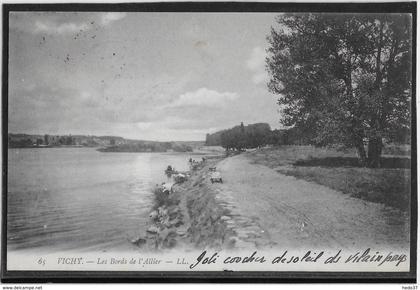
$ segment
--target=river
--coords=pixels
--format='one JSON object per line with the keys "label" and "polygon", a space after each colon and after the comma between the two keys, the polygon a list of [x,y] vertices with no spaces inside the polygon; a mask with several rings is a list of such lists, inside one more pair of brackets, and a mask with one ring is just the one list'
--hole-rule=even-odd
{"label": "river", "polygon": [[165,181],[164,169],[170,164],[178,170],[187,170],[189,155],[178,153],[101,153],[92,148],[32,148],[30,149],[8,149],[8,158],[7,246],[9,251],[28,249],[49,252],[68,250],[89,251],[129,250],[135,248],[128,240],[145,233],[148,217],[153,201],[152,188],[155,184]]}

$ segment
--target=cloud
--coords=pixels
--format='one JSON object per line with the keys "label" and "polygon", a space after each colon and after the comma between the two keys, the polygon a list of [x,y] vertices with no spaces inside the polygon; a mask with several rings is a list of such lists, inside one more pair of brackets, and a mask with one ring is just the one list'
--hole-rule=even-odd
{"label": "cloud", "polygon": [[222,92],[222,93],[212,90],[205,88],[201,88],[193,92],[188,92],[179,96],[176,100],[169,105],[169,107],[195,106],[220,107],[222,107],[227,104],[227,103],[236,99],[239,97],[237,93],[227,92]]}
{"label": "cloud", "polygon": [[256,84],[261,84],[266,82],[267,78],[267,76],[265,72],[258,72],[260,73],[255,73],[252,78],[252,81]]}
{"label": "cloud", "polygon": [[107,25],[115,21],[121,20],[122,19],[126,17],[127,13],[121,12],[109,12],[101,15],[100,21],[102,25]]}
{"label": "cloud", "polygon": [[58,24],[54,22],[50,21],[43,21],[37,20],[35,23],[35,32],[52,33],[63,34],[79,32],[80,30],[84,30],[88,29],[88,27],[87,23],[77,23],[71,22]]}
{"label": "cloud", "polygon": [[107,12],[105,13],[101,13],[93,14],[88,20],[84,17],[74,21],[61,22],[61,19],[57,15],[53,15],[54,17],[43,18],[39,17],[35,19],[33,27],[31,27],[33,32],[36,33],[61,34],[69,34],[76,33],[82,31],[86,31],[91,30],[94,26],[93,24],[101,26],[106,26],[114,22],[122,19],[126,17],[127,13],[117,12]]}
{"label": "cloud", "polygon": [[136,125],[138,128],[143,130],[151,128],[153,125],[153,123],[151,122],[137,122]]}
{"label": "cloud", "polygon": [[253,72],[252,79],[252,80],[255,84],[259,84],[264,83],[267,81],[268,77],[265,67],[266,52],[263,48],[258,46],[254,48],[250,56],[246,62],[246,66],[249,70]]}

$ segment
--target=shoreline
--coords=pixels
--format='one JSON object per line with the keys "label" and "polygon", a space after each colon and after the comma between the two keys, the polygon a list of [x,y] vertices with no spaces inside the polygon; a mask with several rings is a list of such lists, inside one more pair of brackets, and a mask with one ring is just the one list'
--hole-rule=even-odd
{"label": "shoreline", "polygon": [[217,250],[234,248],[235,242],[235,234],[229,226],[226,219],[227,212],[221,205],[217,203],[216,197],[217,191],[215,187],[210,185],[209,176],[209,167],[213,167],[226,158],[226,157],[220,155],[216,156],[210,156],[195,169],[191,169],[185,173],[189,176],[185,182],[173,184],[173,193],[167,194],[155,189],[154,192],[155,197],[153,209],[149,216],[150,219],[148,228],[143,235],[131,241],[134,245],[151,250],[160,250],[178,248],[193,248],[197,249],[204,247]]}
{"label": "shoreline", "polygon": [[[184,247],[192,249],[203,248],[216,250],[250,248],[273,248],[283,245],[302,247],[316,243],[320,246],[351,248],[359,243],[374,244],[386,247],[395,246],[407,248],[407,235],[409,226],[405,212],[378,201],[373,202],[321,183],[290,176],[281,171],[279,166],[266,166],[268,161],[276,161],[264,149],[232,156],[218,156],[209,158],[196,169],[186,172],[189,176],[187,181],[173,185],[173,192],[165,196],[155,192],[155,207],[151,214],[150,231],[136,241],[140,247],[147,246],[148,249],[160,250]],[[223,183],[210,183],[211,167],[216,167],[224,179]],[[340,170],[364,171],[364,168],[339,169]],[[332,175],[338,183],[342,179],[341,175]],[[339,219],[344,223],[339,226],[331,221]],[[323,206],[327,209],[320,213],[317,209]],[[366,232],[376,232],[376,239]],[[323,172],[319,166],[312,169]],[[379,169],[377,174],[385,174]],[[278,162],[288,161],[281,158]],[[373,178],[370,183],[375,184]]]}

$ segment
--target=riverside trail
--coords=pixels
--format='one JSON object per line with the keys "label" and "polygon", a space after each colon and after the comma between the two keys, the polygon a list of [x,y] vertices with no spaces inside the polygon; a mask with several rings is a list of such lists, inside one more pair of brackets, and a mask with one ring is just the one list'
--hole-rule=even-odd
{"label": "riverside trail", "polygon": [[[294,249],[305,248],[324,248],[358,249],[366,247],[388,249],[409,249],[409,221],[408,216],[393,208],[351,197],[340,192],[321,185],[281,174],[276,171],[265,166],[252,163],[245,153],[237,156],[227,158],[219,162],[217,166],[223,177],[223,184],[214,184],[219,204],[228,209],[231,213],[230,227],[236,231],[240,239],[238,245],[244,244],[247,248],[251,242],[259,246],[264,240],[263,247],[269,246],[274,248],[283,247],[289,247]],[[253,238],[248,234],[241,234],[245,225],[260,233],[257,238]]]}

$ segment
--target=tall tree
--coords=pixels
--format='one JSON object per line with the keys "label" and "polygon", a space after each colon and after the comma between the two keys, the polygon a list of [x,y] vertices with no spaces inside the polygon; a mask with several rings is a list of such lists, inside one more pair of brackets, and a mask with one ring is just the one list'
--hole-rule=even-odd
{"label": "tall tree", "polygon": [[412,25],[411,16],[405,15],[365,14],[361,15],[347,14],[285,14],[278,17],[279,29],[272,29],[268,38],[269,44],[267,67],[271,77],[268,86],[270,91],[279,94],[278,102],[282,110],[282,123],[287,126],[293,126],[311,130],[315,135],[311,142],[318,145],[338,143],[357,148],[360,160],[366,166],[379,167],[383,140],[391,140],[396,131],[410,127],[411,77],[411,33]]}

